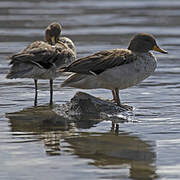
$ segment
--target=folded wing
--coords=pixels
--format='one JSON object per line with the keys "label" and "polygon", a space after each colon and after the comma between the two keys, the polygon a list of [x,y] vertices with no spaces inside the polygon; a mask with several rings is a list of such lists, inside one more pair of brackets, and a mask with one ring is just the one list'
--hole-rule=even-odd
{"label": "folded wing", "polygon": [[71,64],[69,66],[65,67],[63,71],[68,72],[73,72],[83,74],[92,74],[97,75],[103,72],[108,69],[130,63],[136,60],[136,57],[131,51],[123,49],[116,49],[112,50],[107,50],[99,52],[90,56],[85,57],[77,60]]}

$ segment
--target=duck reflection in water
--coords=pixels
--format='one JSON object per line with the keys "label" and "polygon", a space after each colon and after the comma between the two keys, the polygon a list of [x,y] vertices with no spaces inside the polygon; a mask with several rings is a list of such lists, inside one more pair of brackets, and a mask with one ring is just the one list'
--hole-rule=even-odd
{"label": "duck reflection in water", "polygon": [[29,139],[27,140],[24,139],[24,133],[27,132],[34,133],[29,135],[33,135],[33,141],[32,139],[33,142],[35,137],[35,141],[39,141],[43,140],[45,147],[46,153],[49,155],[60,155],[60,140],[66,138],[64,137],[70,136],[74,134],[74,128],[81,128],[85,129],[89,128],[93,126],[99,122],[99,120],[90,120],[86,119],[85,121],[81,119],[80,119],[74,124],[73,120],[66,119],[55,112],[52,108],[47,105],[47,106],[30,107],[20,111],[11,113],[6,113],[6,117],[9,119],[12,132],[13,132],[13,136],[16,136],[16,132],[22,132],[22,136],[21,137],[18,133],[18,138],[22,137],[22,141],[25,142],[30,142]]}
{"label": "duck reflection in water", "polygon": [[[118,136],[112,131],[108,131],[104,133],[100,132],[96,133],[85,129],[92,129],[97,123],[101,123],[99,120],[89,119],[88,118],[74,121],[65,119],[60,116],[52,109],[45,106],[41,106],[37,108],[28,108],[18,112],[12,113],[7,113],[6,116],[10,122],[11,129],[13,133],[12,135],[26,143],[30,142],[30,139],[38,141],[42,141],[44,145],[47,155],[61,155],[62,152],[66,152],[75,155],[80,158],[86,159],[90,159],[93,161],[89,164],[95,166],[100,170],[105,168],[108,169],[115,170],[116,172],[113,176],[112,172],[103,178],[120,179],[125,178],[125,171],[129,173],[126,173],[128,178],[137,179],[141,179],[145,178],[148,180],[152,180],[156,178],[156,169],[155,165],[156,155],[154,151],[154,142],[146,142],[138,137],[129,134],[124,132],[120,132]],[[28,132],[30,137],[26,136],[25,139],[24,134],[28,135]],[[18,137],[16,133],[16,132],[18,132]]]}

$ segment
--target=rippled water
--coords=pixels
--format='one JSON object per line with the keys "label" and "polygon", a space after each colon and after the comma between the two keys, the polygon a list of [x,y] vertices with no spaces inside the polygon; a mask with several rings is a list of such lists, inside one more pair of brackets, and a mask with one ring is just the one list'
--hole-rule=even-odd
{"label": "rippled water", "polygon": [[[36,0],[18,1],[2,1],[0,3],[0,159],[1,163],[0,170],[0,179],[4,180],[61,179],[131,179],[135,180],[168,179],[180,179],[180,110],[180,95],[179,91],[180,61],[180,1],[118,1],[114,0],[108,1],[89,0],[47,1]],[[32,41],[43,39],[45,26],[54,21],[61,22],[63,26],[63,34],[71,37],[77,46],[78,58],[100,50],[127,47],[129,40],[133,34],[140,32],[148,32],[155,35],[160,46],[169,51],[168,55],[155,53],[158,59],[158,68],[152,76],[137,86],[121,91],[122,101],[135,107],[134,118],[128,122],[120,124],[120,131],[118,137],[111,129],[111,122],[83,119],[79,121],[68,123],[60,117],[47,106],[49,99],[48,81],[39,81],[39,108],[33,108],[34,90],[33,80],[8,80],[4,78],[8,70],[8,56],[19,51]],[[68,88],[61,89],[57,87],[66,77],[60,77],[55,82],[55,104],[62,104],[69,100],[77,90]],[[86,91],[96,96],[111,98],[111,93],[106,89]]]}

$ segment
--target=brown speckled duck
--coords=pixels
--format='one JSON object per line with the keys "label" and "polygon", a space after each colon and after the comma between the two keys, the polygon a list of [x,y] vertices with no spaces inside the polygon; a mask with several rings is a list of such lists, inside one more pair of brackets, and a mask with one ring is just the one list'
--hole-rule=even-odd
{"label": "brown speckled duck", "polygon": [[53,102],[53,80],[60,75],[62,74],[55,71],[62,66],[67,65],[73,61],[74,61],[76,57],[76,53],[74,44],[73,43],[69,38],[65,37],[61,37],[61,25],[57,23],[52,23],[46,28],[45,33],[45,38],[46,42],[42,41],[36,41],[31,44],[21,52],[13,55],[9,58],[11,59],[10,63],[11,67],[6,77],[9,79],[20,78],[30,78],[34,79],[35,87],[35,97],[34,104],[36,107],[37,103],[37,88],[38,90],[37,83],[38,79],[49,79],[50,81],[50,104],[54,103]]}
{"label": "brown speckled duck", "polygon": [[84,89],[90,89],[103,88],[112,90],[113,100],[120,106],[124,107],[120,101],[119,94],[119,90],[128,88],[135,85],[139,83],[151,75],[155,70],[157,65],[157,61],[154,55],[149,51],[152,50],[157,51],[163,53],[168,53],[164,50],[159,48],[156,42],[154,37],[150,34],[145,33],[141,33],[134,36],[131,41],[129,45],[128,49],[118,49],[108,50],[102,51],[97,53],[77,60],[68,66],[60,69],[57,71],[70,72],[75,72],[67,78],[61,85],[62,88],[66,86]]}

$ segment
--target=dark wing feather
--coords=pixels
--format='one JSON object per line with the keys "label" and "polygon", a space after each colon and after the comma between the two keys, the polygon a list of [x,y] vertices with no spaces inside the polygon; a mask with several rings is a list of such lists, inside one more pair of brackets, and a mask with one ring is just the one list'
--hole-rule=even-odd
{"label": "dark wing feather", "polygon": [[136,57],[131,51],[123,49],[113,49],[115,50],[110,50],[102,51],[100,52],[77,60],[68,66],[64,68],[64,71],[69,72],[74,72],[82,74],[99,74],[110,68],[111,68],[125,64],[131,63],[132,62],[136,60]]}
{"label": "dark wing feather", "polygon": [[25,49],[21,52],[13,55],[13,56],[10,57],[11,61],[10,64],[19,63],[30,63],[36,65],[41,68],[49,69],[51,67],[58,57],[58,52],[50,45],[42,41],[37,41],[31,44]]}

